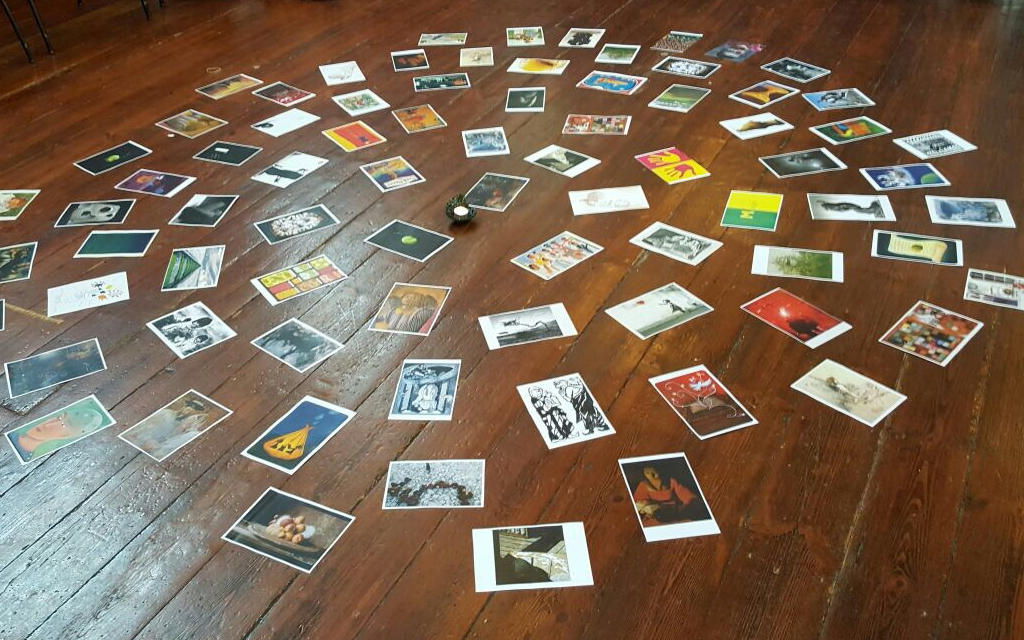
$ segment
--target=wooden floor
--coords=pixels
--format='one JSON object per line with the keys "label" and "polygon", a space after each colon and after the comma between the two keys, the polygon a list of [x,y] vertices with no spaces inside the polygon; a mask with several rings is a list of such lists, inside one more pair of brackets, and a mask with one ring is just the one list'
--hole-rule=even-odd
{"label": "wooden floor", "polygon": [[[797,97],[771,109],[797,127],[792,133],[743,142],[716,123],[751,111],[726,95],[767,76],[758,66],[787,54],[834,71],[812,88],[859,87],[878,103],[866,112],[902,136],[947,127],[980,147],[936,162],[955,186],[943,193],[1006,198],[1020,222],[1024,213],[1020,157],[1024,132],[1024,4],[917,0],[625,2],[340,2],[173,0],[147,24],[136,2],[89,2],[79,15],[68,0],[43,7],[58,53],[27,66],[16,43],[0,47],[0,188],[42,188],[42,194],[18,222],[0,227],[3,243],[40,241],[32,279],[0,287],[9,309],[0,356],[5,361],[98,336],[110,371],[2,405],[4,430],[93,392],[111,411],[119,425],[25,468],[6,450],[0,456],[0,635],[6,639],[192,638],[196,639],[391,638],[1011,639],[1024,637],[1024,422],[1019,401],[1024,374],[1024,314],[962,301],[965,270],[869,258],[870,224],[810,221],[805,192],[867,193],[857,168],[910,160],[886,137],[839,148],[847,171],[780,181],[761,169],[757,156],[821,146],[806,127],[833,120]],[[68,201],[111,198],[124,169],[93,179],[70,163],[128,138],[155,150],[140,166],[199,176],[193,192],[242,194],[240,201],[215,230],[163,226],[188,196],[166,200],[142,196],[128,226],[162,229],[145,259],[71,260],[87,231],[52,227]],[[470,529],[579,520],[585,522],[595,579],[594,587],[490,594],[474,593]],[[309,577],[222,541],[219,536],[270,485],[354,514],[357,521]],[[723,530],[719,536],[645,544],[616,464],[618,457],[686,451]],[[505,214],[486,212],[426,265],[375,250],[361,240],[393,217],[445,231],[442,204],[487,171],[529,176],[531,183]],[[381,511],[384,478],[390,460],[486,457],[486,508],[478,510]],[[729,38],[766,43],[766,52],[711,76],[712,96],[686,115],[646,107],[675,77],[646,71],[662,56],[648,47],[670,29],[704,32],[692,57]],[[615,436],[549,452],[516,394],[516,384],[580,371],[617,429]],[[355,409],[356,420],[291,478],[242,457],[239,451],[306,393]],[[758,426],[701,442],[682,425],[646,380],[699,362],[708,365],[761,421]],[[160,465],[116,438],[116,434],[192,386],[236,411],[230,419]],[[470,70],[472,90],[414,94],[410,75],[393,73],[387,52],[415,47],[420,32],[469,31],[469,46],[494,46],[496,66]],[[890,419],[871,430],[788,388],[824,356],[835,359],[910,396]],[[919,298],[979,318],[986,327],[946,369],[878,344],[879,336]],[[462,358],[463,370],[454,422],[387,422],[399,363],[406,357]],[[383,146],[345,155],[318,132],[351,120],[328,99],[366,85],[397,108],[429,101],[450,124],[443,130],[407,136],[386,110],[362,117],[389,139]],[[931,225],[921,190],[891,194],[899,222],[886,228],[964,239],[967,266],[1021,274],[1024,243],[1017,231]],[[739,310],[742,303],[780,284],[853,324],[853,331],[812,352]],[[245,94],[212,103],[193,88],[240,71],[318,92],[303,108],[322,116],[322,122],[274,140],[248,126],[279,109]],[[602,310],[672,280],[714,305],[715,312],[645,342],[631,335]],[[639,95],[623,97],[575,89],[597,53],[554,46],[572,26],[607,28],[606,42],[643,44],[635,65],[620,70],[652,77]],[[368,321],[395,280],[451,285],[454,293],[429,338],[366,332]],[[488,352],[477,326],[479,315],[564,301],[580,337]],[[174,358],[144,323],[196,300],[206,302],[240,337],[185,360]],[[248,341],[289,317],[299,317],[348,345],[309,374],[300,375],[252,348]],[[271,308],[248,283],[251,277],[325,251],[352,277],[333,289]],[[843,251],[848,275],[844,285],[749,275],[754,243]],[[47,287],[121,270],[128,270],[132,301],[53,319],[45,317]],[[605,247],[601,255],[546,283],[509,263],[511,257],[567,228]],[[218,289],[160,294],[160,280],[172,247],[226,243],[227,257]],[[697,268],[645,253],[626,241],[655,219],[722,240],[726,246]],[[786,193],[781,221],[775,234],[722,228],[718,221],[731,188]],[[251,222],[320,202],[342,219],[339,228],[267,248]],[[573,219],[567,190],[643,184],[651,210]],[[711,179],[668,187],[634,161],[633,155],[676,144],[711,169]],[[328,166],[285,191],[248,180],[253,171],[293,149],[330,158]],[[359,163],[400,154],[412,162],[428,182],[383,196],[357,171]],[[554,141],[602,159],[600,166],[571,181],[522,162],[524,156]],[[627,138],[560,136],[568,112],[635,115]],[[199,108],[232,124],[200,139],[169,138],[152,123],[187,108]],[[466,160],[458,131],[500,125],[509,133],[512,156]],[[190,159],[216,138],[264,146],[261,157],[240,169]],[[572,60],[563,77],[512,76],[504,70],[522,51]],[[508,86],[546,85],[548,108],[540,114],[504,114]],[[325,88],[317,65],[357,59],[369,83]],[[548,46],[518,51],[504,47],[504,26],[544,26]],[[458,47],[430,49],[431,70],[458,71]]]}

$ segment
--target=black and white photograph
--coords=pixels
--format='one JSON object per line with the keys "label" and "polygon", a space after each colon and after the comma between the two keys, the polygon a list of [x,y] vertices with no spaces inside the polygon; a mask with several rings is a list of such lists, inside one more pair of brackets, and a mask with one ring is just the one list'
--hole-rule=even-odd
{"label": "black and white photograph", "polygon": [[394,509],[455,508],[480,508],[484,507],[485,459],[454,459],[450,460],[399,460],[390,462],[382,508],[386,510]]}
{"label": "black and white photograph", "polygon": [[217,164],[232,166],[240,166],[262,151],[261,147],[254,146],[222,141],[218,141],[212,144],[192,157],[196,159]]}
{"label": "black and white photograph", "polygon": [[14,398],[45,389],[106,370],[107,366],[98,340],[94,338],[74,344],[53,349],[25,358],[5,363],[5,376],[10,397]]}
{"label": "black and white photograph", "polygon": [[615,434],[614,429],[581,376],[575,373],[556,378],[520,385],[517,389],[529,414],[549,449],[560,447]]}
{"label": "black and white photograph", "polygon": [[296,211],[284,214],[258,222],[253,224],[268,244],[273,245],[294,238],[339,224],[339,220],[334,215],[325,205],[319,204]]}
{"label": "black and white photograph", "polygon": [[168,223],[169,225],[207,227],[215,227],[238,200],[239,195],[220,195],[196,194],[191,197],[180,210]]}
{"label": "black and white photograph", "polygon": [[328,163],[327,159],[296,151],[291,153],[267,168],[252,176],[253,180],[281,188],[287,187],[313,172]]}
{"label": "black and white photograph", "polygon": [[342,349],[344,345],[298,319],[292,318],[282,323],[251,341],[253,345],[298,372],[303,374]]}
{"label": "black and white photograph", "polygon": [[713,307],[676,283],[673,282],[606,309],[606,313],[639,338],[646,340],[660,333],[676,327],[713,311]]}
{"label": "black and white photograph", "polygon": [[202,302],[197,302],[151,321],[147,325],[168,348],[180,358],[185,358],[234,337],[236,333]]}
{"label": "black and white photograph", "polygon": [[493,350],[511,346],[577,335],[576,328],[562,303],[557,303],[528,309],[478,317],[478,320],[488,347]]}
{"label": "black and white photograph", "polygon": [[54,228],[60,228],[78,226],[91,226],[109,224],[123,224],[136,202],[136,199],[118,199],[114,200],[73,202],[68,205],[54,224]]}
{"label": "black and white photograph", "polygon": [[719,534],[720,530],[684,452],[664,454],[620,459],[619,464],[626,486],[631,498],[646,541],[651,542]]}
{"label": "black and white photograph", "polygon": [[692,266],[700,264],[723,245],[722,242],[682,230],[662,222],[654,222],[649,226],[631,239],[630,242],[642,248],[679,261]]}
{"label": "black and white photograph", "polygon": [[827,69],[791,58],[785,57],[764,65],[761,68],[796,82],[807,83],[830,74],[831,72]]}
{"label": "black and white photograph", "polygon": [[600,160],[572,150],[556,145],[550,145],[524,158],[528,162],[569,178],[577,176],[599,164]]}
{"label": "black and white photograph", "polygon": [[827,194],[808,193],[807,198],[812,220],[852,221],[873,222],[896,222],[896,216],[888,196],[880,195]]}
{"label": "black and white photograph", "polygon": [[490,529],[473,529],[472,534],[475,583],[476,592],[508,591],[590,586],[594,585],[583,522],[570,522],[554,524],[502,527]]}
{"label": "black and white photograph", "polygon": [[542,87],[529,87],[525,88],[509,88],[507,93],[505,111],[508,112],[543,112],[545,108],[546,94],[546,88]]}
{"label": "black and white photograph", "polygon": [[862,92],[854,88],[847,88],[801,94],[817,111],[860,108],[876,104]]}
{"label": "black and white photograph", "polygon": [[821,148],[791,152],[770,156],[762,157],[758,160],[778,178],[785,178],[801,176],[846,169],[846,165],[826,149]]}
{"label": "black and white photograph", "polygon": [[976,150],[976,146],[948,130],[938,130],[894,139],[893,142],[919,159],[926,160]]}
{"label": "black and white photograph", "polygon": [[461,360],[432,359],[434,360],[407,359],[402,364],[396,389],[388,418],[392,420],[429,421],[448,421],[452,419],[461,368]]}
{"label": "black and white photograph", "polygon": [[366,243],[395,254],[421,262],[425,262],[449,244],[454,238],[413,224],[398,220],[393,220],[364,240]]}
{"label": "black and white photograph", "polygon": [[302,110],[298,108],[292,108],[251,125],[253,129],[276,138],[299,129],[320,120],[319,116]]}
{"label": "black and white photograph", "polygon": [[702,79],[706,79],[721,68],[721,64],[693,60],[685,58],[671,56],[667,56],[652,67],[653,71],[674,75]]}

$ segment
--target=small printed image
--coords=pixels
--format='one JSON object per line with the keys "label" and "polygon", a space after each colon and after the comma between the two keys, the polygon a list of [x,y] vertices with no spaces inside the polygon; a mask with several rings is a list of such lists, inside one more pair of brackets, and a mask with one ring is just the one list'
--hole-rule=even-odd
{"label": "small printed image", "polygon": [[723,44],[716,47],[705,53],[706,56],[733,62],[738,62],[746,60],[763,50],[766,46],[761,44],[741,42],[741,41],[730,40]]}
{"label": "small printed image", "polygon": [[204,161],[232,166],[240,166],[262,151],[261,147],[218,141],[201,151],[193,157]]}
{"label": "small printed image", "polygon": [[425,182],[425,178],[410,164],[401,155],[386,159],[359,166],[359,168],[381,192],[385,193]]}
{"label": "small printed image", "polygon": [[202,435],[217,424],[229,417],[234,412],[193,389],[188,391],[123,432],[118,437],[160,463]]}
{"label": "small printed image", "polygon": [[1015,223],[1006,200],[989,198],[973,198],[933,196],[929,195],[925,197],[931,221],[936,224],[960,225],[1002,228],[1015,228]]}
{"label": "small printed image", "polygon": [[480,316],[478,320],[488,346],[491,350],[546,340],[577,335],[577,331],[563,304],[555,304],[486,316]]}
{"label": "small printed image", "polygon": [[484,488],[485,460],[467,460],[394,461],[390,463],[383,505],[383,509],[457,508],[479,508],[484,506]]}
{"label": "small printed image", "polygon": [[308,260],[253,278],[250,282],[273,307],[286,301],[338,283],[347,278],[347,275],[343,272],[325,255],[320,255]]}
{"label": "small printed image", "polygon": [[708,95],[712,93],[710,89],[678,84],[673,84],[666,89],[649,103],[648,106],[654,108],[685,113],[689,111]]}
{"label": "small printed image", "polygon": [[751,273],[758,275],[807,279],[834,282],[843,282],[843,253],[836,252],[772,246],[755,245]]}
{"label": "small printed image", "polygon": [[894,232],[875,229],[873,235],[871,256],[875,257],[927,263],[946,266],[963,266],[963,252],[962,241],[955,239]]}
{"label": "small printed image", "polygon": [[965,284],[964,299],[976,302],[1019,310],[1024,310],[1024,277],[995,272],[973,269],[969,269],[967,279]]}
{"label": "small printed image", "polygon": [[402,365],[401,372],[389,416],[389,420],[450,421],[452,417],[461,367],[461,360],[405,360]]}
{"label": "small printed image", "polygon": [[210,246],[174,249],[171,254],[160,291],[190,290],[217,287],[225,249],[225,245]]}
{"label": "small printed image", "polygon": [[545,44],[543,27],[522,27],[518,28],[506,28],[506,43],[508,47],[517,47],[540,46]]}
{"label": "small printed image", "polygon": [[629,65],[632,64],[640,49],[640,45],[616,44],[605,44],[595,60],[596,63]]}
{"label": "small printed image", "polygon": [[649,80],[645,77],[610,72],[592,71],[575,86],[579,88],[590,89],[622,95],[631,95],[635,93]]}
{"label": "small printed image", "polygon": [[506,210],[517,196],[528,183],[530,179],[521,177],[488,172],[484,174],[466,194],[466,201],[472,207],[502,212]]}
{"label": "small printed image", "polygon": [[198,137],[227,124],[227,121],[211,116],[195,110],[190,109],[156,123],[157,126],[190,139]]}
{"label": "small printed image", "polygon": [[440,128],[447,127],[446,123],[434,109],[429,104],[395,110],[391,112],[408,134]]}
{"label": "small printed image", "polygon": [[627,115],[613,115],[609,116],[569,114],[563,126],[562,134],[567,135],[627,135],[632,117]]}
{"label": "small printed image", "polygon": [[305,396],[261,434],[241,453],[245,457],[291,475],[297,471],[344,426],[355,416],[355,412],[311,396]]}
{"label": "small printed image", "polygon": [[870,427],[874,427],[905,400],[906,396],[880,384],[830,359],[826,359],[792,384],[791,387],[846,415],[851,417]]}
{"label": "small printed image", "polygon": [[390,52],[393,67],[396,72],[415,70],[429,68],[429,64],[426,53],[423,49],[416,49],[394,52]]}
{"label": "small printed image", "polygon": [[603,29],[570,28],[559,44],[558,47],[577,48],[595,48],[606,31]]}
{"label": "small printed image", "polygon": [[622,187],[614,187],[577,191],[570,191],[568,195],[574,216],[579,216],[613,212],[648,209],[650,206],[640,185]]}
{"label": "small printed image", "polygon": [[703,79],[707,78],[721,68],[721,65],[714,63],[704,62],[678,57],[669,56],[664,58],[652,68],[652,70],[673,75]]}
{"label": "small printed image", "polygon": [[332,97],[332,100],[350,116],[357,116],[391,107],[388,103],[378,96],[372,91],[368,89],[358,91],[354,92]]}
{"label": "small printed image", "polygon": [[558,59],[530,58],[516,58],[506,72],[513,73],[533,74],[542,75],[561,75],[568,66],[570,61]]}
{"label": "small printed image", "polygon": [[319,204],[310,207],[258,222],[254,224],[257,230],[269,244],[273,245],[289,239],[295,238],[339,224],[339,221],[326,206]]}
{"label": "small printed image", "polygon": [[543,112],[545,106],[546,90],[543,86],[538,88],[509,88],[506,100],[506,112]]}
{"label": "small printed image", "polygon": [[398,220],[393,220],[364,240],[367,243],[395,254],[421,262],[425,262],[452,241],[453,237],[438,233],[422,227]]}
{"label": "small printed image", "polygon": [[947,130],[941,130],[894,139],[893,142],[920,159],[924,160],[976,150],[976,146]]}
{"label": "small printed image", "polygon": [[251,92],[256,96],[286,107],[290,107],[315,97],[315,93],[302,90],[282,82],[276,82]]}
{"label": "small printed image", "polygon": [[492,47],[480,47],[478,48],[469,48],[460,50],[460,67],[470,67],[493,66],[494,62],[493,51]]}
{"label": "small printed image", "polygon": [[413,78],[414,91],[419,92],[442,90],[467,89],[471,87],[470,79],[467,73],[452,73],[448,74],[421,76]]}
{"label": "small printed image", "polygon": [[670,283],[662,287],[653,290],[627,301],[606,309],[606,313],[639,338],[646,340],[660,333],[679,326],[689,321],[713,311],[712,307],[676,283]]}
{"label": "small printed image", "polygon": [[4,367],[9,396],[15,398],[84,377],[107,369],[103,354],[97,339],[93,338],[85,341],[39,353],[29,357],[5,363]]}
{"label": "small printed image", "polygon": [[822,194],[808,193],[808,202],[812,220],[861,221],[895,221],[896,217],[888,197],[883,195]]}
{"label": "small printed image", "polygon": [[760,157],[759,161],[780,179],[846,169],[847,167],[844,163],[826,149],[820,148],[786,153],[772,156]]}
{"label": "small printed image", "polygon": [[218,100],[262,84],[262,80],[243,74],[238,74],[216,82],[197,88],[196,91],[207,97]]}
{"label": "small printed image", "polygon": [[645,153],[635,156],[636,160],[666,183],[672,185],[710,176],[710,172],[696,161],[676,147],[672,147]]}
{"label": "small printed image", "polygon": [[651,46],[651,50],[664,51],[671,53],[682,53],[702,38],[704,34],[693,33],[678,31],[671,31]]}
{"label": "small printed image", "polygon": [[[94,154],[84,159],[75,162],[74,166],[94,176],[101,174],[151,154],[151,150],[133,141],[128,141],[119,145]],[[0,206],[0,212],[2,212],[2,206]]]}
{"label": "small printed image", "polygon": [[93,258],[97,259],[117,257],[143,257],[158,234],[158,230],[137,230],[133,231],[92,231],[75,254],[73,258]]}
{"label": "small printed image", "polygon": [[4,190],[0,192],[0,222],[16,220],[39,194],[41,190]]}
{"label": "small printed image", "polygon": [[760,109],[767,107],[799,93],[799,90],[770,80],[766,80],[731,94],[730,98],[747,105]]}
{"label": "small printed image", "polygon": [[432,34],[421,34],[418,42],[418,46],[461,46],[465,45],[468,33],[434,33]]}
{"label": "small printed image", "polygon": [[679,229],[662,222],[655,222],[629,241],[645,249],[668,257],[690,265],[698,265],[723,245],[721,242]]}
{"label": "small printed image", "polygon": [[815,134],[834,145],[840,145],[891,133],[891,129],[866,116],[861,116],[854,118],[812,127],[809,129]]}
{"label": "small printed image", "polygon": [[13,245],[0,248],[0,284],[24,280],[30,277],[38,245],[37,241],[17,245]]}
{"label": "small printed image", "polygon": [[777,226],[784,198],[782,194],[740,191],[731,191],[721,221],[722,226],[774,232]]}
{"label": "small printed image", "polygon": [[721,121],[718,123],[736,137],[742,140],[757,138],[793,129],[792,125],[770,112],[766,112],[750,116]]}
{"label": "small printed image", "polygon": [[796,82],[807,83],[832,73],[827,69],[791,58],[785,57],[762,66],[761,68]]}
{"label": "small printed image", "polygon": [[442,309],[451,291],[451,287],[400,283],[395,283],[371,323],[369,329],[375,331],[425,336],[429,334],[438,320]]}
{"label": "small printed image", "polygon": [[147,323],[147,325],[160,339],[171,350],[180,358],[185,358],[234,337],[236,333],[202,302],[197,302]]}
{"label": "small printed image", "polygon": [[789,292],[780,288],[776,288],[742,305],[742,309],[774,328],[810,348],[814,349],[850,330],[852,326]]}
{"label": "small printed image", "polygon": [[924,301],[918,301],[901,319],[880,338],[880,342],[944,367],[951,361],[982,328],[982,322],[956,313]]}
{"label": "small printed image", "polygon": [[250,342],[250,343],[300,373],[304,373],[342,349],[344,345],[293,317]]}
{"label": "small printed image", "polygon": [[572,150],[556,145],[550,145],[524,158],[525,161],[569,178],[575,177],[599,164],[600,160]]}
{"label": "small printed image", "polygon": [[851,88],[807,93],[802,96],[818,111],[853,108],[860,108],[874,105],[875,103],[859,90]]}
{"label": "small printed image", "polygon": [[614,435],[615,431],[579,373],[557,378],[521,385],[517,388],[530,416],[549,449],[577,443],[605,436]]}
{"label": "small printed image", "polygon": [[472,534],[475,582],[477,593],[512,590],[562,588],[594,585],[584,529],[582,521],[559,524],[509,527],[490,529],[473,529]]}
{"label": "small printed image", "polygon": [[219,195],[197,194],[192,196],[177,214],[169,221],[170,225],[188,226],[215,227],[240,197],[236,195]]}
{"label": "small printed image", "polygon": [[462,131],[462,137],[467,158],[500,155],[508,155],[511,151],[503,127],[488,128]]}
{"label": "small printed image", "polygon": [[545,280],[549,280],[602,251],[602,247],[570,232],[566,231],[532,248],[511,260],[513,264],[522,268]]}
{"label": "small printed image", "polygon": [[95,395],[91,395],[29,422],[6,433],[7,440],[21,464],[28,464],[40,459],[113,425],[115,421]]}
{"label": "small printed image", "polygon": [[652,378],[649,381],[677,415],[696,436],[702,440],[754,425],[758,422],[721,382],[703,364]]}
{"label": "small printed image", "polygon": [[366,80],[357,63],[353,61],[344,62],[318,66],[327,86],[333,86],[350,83],[361,82]]}
{"label": "small printed image", "polygon": [[114,187],[116,189],[168,198],[172,197],[195,181],[195,177],[155,171],[144,169],[140,169]]}
{"label": "small printed image", "polygon": [[718,534],[720,530],[684,452],[667,454],[623,459],[619,460],[620,469],[629,492],[646,541],[650,542]]}
{"label": "small printed image", "polygon": [[288,187],[328,163],[327,159],[296,151],[291,153],[267,168],[252,176],[252,180],[281,188]]}
{"label": "small printed image", "polygon": [[345,151],[349,152],[387,142],[385,138],[371,127],[360,120],[324,131],[321,133]]}

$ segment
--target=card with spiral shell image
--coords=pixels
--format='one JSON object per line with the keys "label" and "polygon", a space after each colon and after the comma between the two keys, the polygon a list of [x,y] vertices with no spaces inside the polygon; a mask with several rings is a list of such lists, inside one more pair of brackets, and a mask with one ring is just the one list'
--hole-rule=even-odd
{"label": "card with spiral shell image", "polygon": [[715,376],[703,364],[654,377],[648,380],[677,415],[696,436],[702,440],[757,424],[757,420]]}
{"label": "card with spiral shell image", "polygon": [[615,434],[614,429],[586,384],[578,373],[517,386],[518,391],[530,416],[549,449],[561,447]]}
{"label": "card with spiral shell image", "polygon": [[226,541],[309,574],[337,542],[355,518],[350,515],[271,487],[267,489],[221,538]]}
{"label": "card with spiral shell image", "polygon": [[341,429],[355,416],[355,412],[311,396],[305,396],[257,438],[241,454],[246,457],[291,475],[301,467]]}
{"label": "card with spiral shell image", "polygon": [[746,140],[766,136],[785,131],[792,130],[794,126],[770,112],[765,112],[754,115],[721,121],[718,123],[736,137],[742,140]]}
{"label": "card with spiral shell image", "polygon": [[270,245],[277,244],[286,240],[298,237],[339,224],[339,220],[334,215],[326,206],[319,204],[254,223],[257,230]]}
{"label": "card with spiral shell image", "polygon": [[451,508],[482,508],[484,504],[485,459],[462,459],[454,460],[395,461],[390,463],[382,508],[386,510],[397,509]]}
{"label": "card with spiral shell image", "polygon": [[451,421],[461,367],[461,360],[424,360],[408,359],[403,362],[399,379],[388,418],[392,420],[439,421]]}
{"label": "card with spiral shell image", "polygon": [[830,359],[826,359],[792,384],[791,388],[801,392],[830,407],[871,427],[875,426],[907,399],[906,396],[880,384]]}

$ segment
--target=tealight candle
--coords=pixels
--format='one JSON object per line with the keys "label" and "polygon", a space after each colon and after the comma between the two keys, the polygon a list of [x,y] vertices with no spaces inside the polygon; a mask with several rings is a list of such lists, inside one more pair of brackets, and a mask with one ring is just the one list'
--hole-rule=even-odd
{"label": "tealight candle", "polygon": [[467,223],[474,219],[476,215],[476,211],[467,203],[465,195],[459,194],[454,197],[446,203],[445,210],[446,216],[452,223],[461,224]]}

